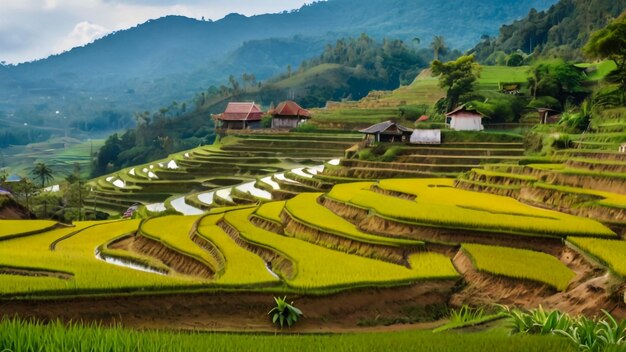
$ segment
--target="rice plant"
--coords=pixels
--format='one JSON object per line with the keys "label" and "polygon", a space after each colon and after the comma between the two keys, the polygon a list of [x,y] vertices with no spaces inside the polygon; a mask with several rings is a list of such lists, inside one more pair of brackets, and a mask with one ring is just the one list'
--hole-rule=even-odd
{"label": "rice plant", "polygon": [[519,279],[525,279],[543,283],[553,287],[560,291],[566,290],[570,281],[574,278],[575,273],[553,256],[544,253],[527,250],[496,246],[491,246],[475,244],[463,244],[462,251],[468,255],[476,269],[483,272]]}
{"label": "rice plant", "polygon": [[381,261],[348,254],[318,246],[298,239],[279,235],[255,226],[248,219],[255,209],[245,209],[226,213],[223,218],[229,225],[236,229],[241,239],[253,245],[272,250],[284,256],[293,262],[295,277],[286,280],[287,285],[303,291],[307,291],[339,287],[364,286],[410,282],[419,280],[441,278],[456,278],[458,274],[452,265],[450,259],[442,255],[434,253],[420,253],[412,254],[409,258],[410,268]]}
{"label": "rice plant", "polygon": [[416,195],[415,201],[380,194],[369,189],[374,183],[337,184],[327,195],[331,199],[358,207],[368,209],[385,218],[417,225],[437,227],[530,235],[559,236],[582,236],[617,237],[614,232],[595,220],[578,217],[558,212],[530,207],[511,198],[484,193],[467,191],[453,188],[451,180],[441,179],[382,180],[377,186],[387,190]]}
{"label": "rice plant", "polygon": [[569,237],[567,242],[570,242],[579,248],[595,257],[604,263],[614,272],[622,277],[626,277],[626,241],[576,237]]}

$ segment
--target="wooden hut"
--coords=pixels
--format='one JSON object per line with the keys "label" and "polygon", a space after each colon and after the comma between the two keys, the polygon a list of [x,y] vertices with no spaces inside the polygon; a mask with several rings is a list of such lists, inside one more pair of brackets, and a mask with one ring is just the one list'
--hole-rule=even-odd
{"label": "wooden hut", "polygon": [[304,109],[296,103],[292,101],[286,101],[281,103],[274,109],[269,111],[269,114],[272,115],[272,121],[271,128],[281,128],[292,129],[297,127],[311,118],[311,114],[309,110]]}
{"label": "wooden hut", "polygon": [[480,131],[484,130],[484,126],[482,125],[482,121],[483,115],[476,110],[471,108],[469,108],[465,105],[461,105],[461,106],[450,112],[446,114],[447,122],[451,129],[458,131]]}
{"label": "wooden hut", "polygon": [[218,115],[214,115],[217,121],[217,127],[227,129],[236,129],[259,128],[261,125],[261,121],[263,113],[259,107],[253,102],[230,102],[228,105],[224,113]]}
{"label": "wooden hut", "polygon": [[365,139],[367,143],[388,142],[404,142],[409,139],[413,131],[412,129],[403,126],[391,121],[386,121],[371,126],[358,132],[365,134]]}

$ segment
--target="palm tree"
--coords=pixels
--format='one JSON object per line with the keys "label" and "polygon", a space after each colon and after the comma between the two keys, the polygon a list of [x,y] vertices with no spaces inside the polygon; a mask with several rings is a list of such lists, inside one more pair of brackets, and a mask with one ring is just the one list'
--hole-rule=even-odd
{"label": "palm tree", "polygon": [[443,36],[435,36],[432,41],[430,45],[434,52],[434,60],[437,61],[439,60],[439,55],[444,53],[446,50],[445,40]]}
{"label": "palm tree", "polygon": [[53,172],[51,168],[44,163],[42,162],[36,164],[34,168],[30,171],[35,177],[37,179],[41,182],[41,188],[44,188],[45,184],[52,180],[53,178]]}

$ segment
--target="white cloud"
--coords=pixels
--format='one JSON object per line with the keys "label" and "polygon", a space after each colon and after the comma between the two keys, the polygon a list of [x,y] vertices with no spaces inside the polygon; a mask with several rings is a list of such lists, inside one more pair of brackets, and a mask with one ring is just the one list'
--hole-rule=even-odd
{"label": "white cloud", "polygon": [[57,52],[61,52],[74,47],[82,46],[102,37],[111,31],[102,26],[85,21],[84,21],[77,24],[65,39],[60,44],[56,49]]}
{"label": "white cloud", "polygon": [[125,29],[146,21],[168,15],[180,15],[199,19],[203,17],[216,20],[229,13],[236,12],[248,15],[277,12],[297,8],[312,0],[125,0],[0,0],[0,59],[12,63],[28,61],[69,50],[73,47],[86,44],[112,31]]}

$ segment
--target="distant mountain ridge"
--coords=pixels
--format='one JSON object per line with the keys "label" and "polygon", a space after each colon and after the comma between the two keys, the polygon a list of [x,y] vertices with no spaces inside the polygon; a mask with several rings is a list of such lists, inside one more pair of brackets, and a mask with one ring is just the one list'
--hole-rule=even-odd
{"label": "distant mountain ridge", "polygon": [[[545,9],[556,0],[486,0],[479,2],[468,0],[455,0],[435,2],[428,0],[330,0],[306,5],[296,11],[247,17],[233,14],[214,22],[196,20],[178,16],[168,16],[108,35],[90,44],[49,58],[15,66],[0,67],[0,117],[25,121],[37,125],[49,123],[49,116],[59,110],[73,119],[87,119],[104,111],[112,110],[128,116],[134,111],[155,109],[176,100],[190,99],[193,94],[212,85],[222,84],[231,73],[239,78],[243,72],[254,73],[260,81],[283,71],[287,65],[297,66],[304,60],[316,55],[326,45],[346,36],[357,36],[364,32],[375,38],[390,37],[412,43],[413,38],[421,38],[421,47],[427,47],[433,35],[444,35],[449,47],[470,48],[484,33],[495,34],[500,25],[523,16],[532,8]],[[286,42],[281,46],[263,45],[270,37]]]}

